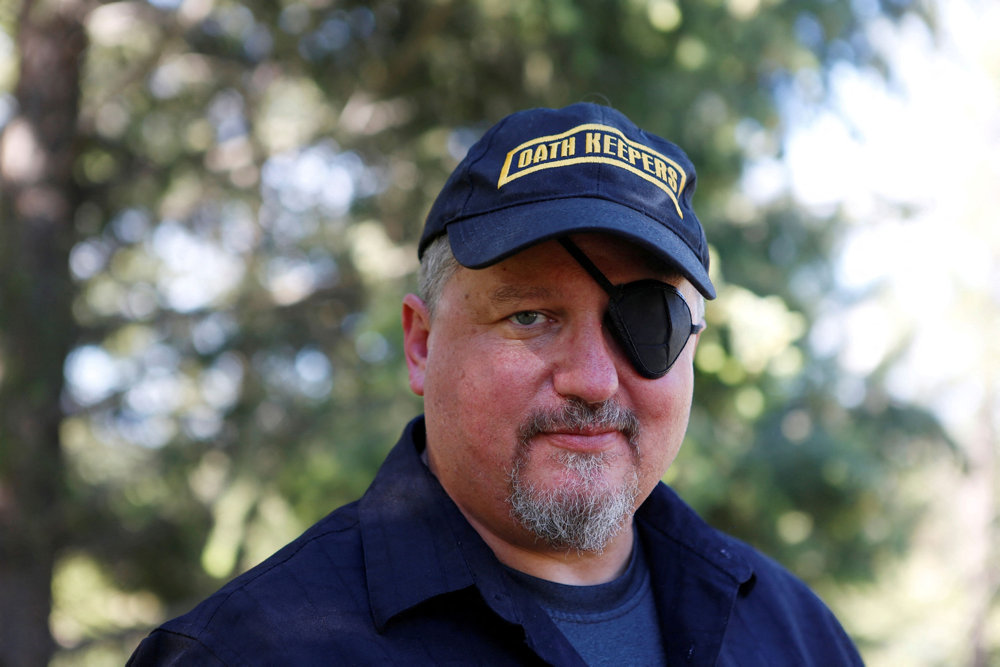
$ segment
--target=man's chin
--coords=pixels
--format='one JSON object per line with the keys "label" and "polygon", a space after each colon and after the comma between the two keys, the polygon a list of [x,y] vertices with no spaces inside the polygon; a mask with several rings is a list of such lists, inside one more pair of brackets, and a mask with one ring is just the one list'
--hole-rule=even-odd
{"label": "man's chin", "polygon": [[628,464],[620,455],[607,453],[591,454],[582,454],[574,452],[559,452],[549,457],[530,457],[521,468],[522,478],[529,484],[537,489],[553,492],[569,492],[583,495],[617,493],[622,486],[629,484],[636,474],[635,467]]}
{"label": "man's chin", "polygon": [[612,470],[583,472],[564,467],[556,471],[518,470],[512,474],[509,499],[512,515],[523,527],[553,548],[593,552],[601,552],[630,520],[638,493],[637,477],[633,471],[622,479],[622,473],[615,475]]}
{"label": "man's chin", "polygon": [[620,494],[626,485],[621,475],[582,476],[577,472],[562,470],[536,478],[528,477],[525,481],[536,494],[571,502],[593,504],[602,502],[602,499]]}

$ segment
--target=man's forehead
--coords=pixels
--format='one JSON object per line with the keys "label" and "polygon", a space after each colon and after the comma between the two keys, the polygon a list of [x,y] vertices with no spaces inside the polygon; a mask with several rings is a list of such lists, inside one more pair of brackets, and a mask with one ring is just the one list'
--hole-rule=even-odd
{"label": "man's forehead", "polygon": [[[623,269],[636,276],[629,279],[654,278],[677,286],[683,279],[676,267],[665,262],[656,255],[642,246],[625,238],[612,234],[596,232],[580,232],[568,237],[589,256],[609,275]],[[508,266],[525,263],[535,267],[545,267],[571,259],[569,254],[556,239],[550,239],[530,246],[509,257],[499,264],[507,262]]]}
{"label": "man's forehead", "polygon": [[552,297],[558,290],[546,286],[530,284],[521,284],[505,283],[498,286],[487,295],[491,301],[498,304],[516,302],[534,298],[540,299]]}
{"label": "man's forehead", "polygon": [[[565,288],[580,281],[589,283],[595,281],[557,241],[553,240],[531,246],[493,265],[480,269],[472,269],[458,265],[457,270],[466,277],[459,282],[464,286],[465,298],[475,295],[496,307],[557,298],[565,296]],[[599,268],[614,284],[621,285],[639,280],[654,279],[670,284],[681,289],[688,301],[692,298],[687,289],[694,290],[680,273],[637,245],[603,234],[577,234],[572,237],[581,243],[593,257]]]}

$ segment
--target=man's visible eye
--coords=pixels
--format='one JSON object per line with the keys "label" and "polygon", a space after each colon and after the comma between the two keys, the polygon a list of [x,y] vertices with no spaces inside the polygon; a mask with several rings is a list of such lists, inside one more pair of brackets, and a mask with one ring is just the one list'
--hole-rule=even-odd
{"label": "man's visible eye", "polygon": [[522,326],[531,326],[539,323],[545,318],[542,314],[536,311],[521,311],[510,316],[508,319],[515,324]]}

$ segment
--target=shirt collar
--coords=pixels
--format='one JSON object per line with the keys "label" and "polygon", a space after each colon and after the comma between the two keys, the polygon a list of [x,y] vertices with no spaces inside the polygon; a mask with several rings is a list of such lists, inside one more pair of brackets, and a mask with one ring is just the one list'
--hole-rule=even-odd
{"label": "shirt collar", "polygon": [[668,486],[661,482],[639,509],[636,515],[637,523],[650,534],[670,543],[674,549],[708,567],[724,578],[737,585],[743,585],[753,577],[753,568],[734,546],[733,540],[710,526]]}
{"label": "shirt collar", "polygon": [[641,507],[636,518],[649,552],[658,556],[649,559],[654,595],[664,634],[668,664],[715,664],[733,608],[741,592],[748,591],[754,580],[753,568],[733,541],[709,526],[667,486],[661,483]]}
{"label": "shirt collar", "polygon": [[394,616],[435,596],[477,585],[484,599],[497,613],[510,622],[521,622],[499,562],[461,513],[419,457],[425,446],[424,417],[418,417],[409,423],[398,443],[389,454],[369,489],[359,502],[359,514],[369,594],[374,621],[380,630]]}

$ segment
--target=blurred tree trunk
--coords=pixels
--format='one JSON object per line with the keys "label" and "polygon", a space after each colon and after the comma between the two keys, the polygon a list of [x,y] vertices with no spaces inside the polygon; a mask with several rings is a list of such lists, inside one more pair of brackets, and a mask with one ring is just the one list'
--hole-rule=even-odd
{"label": "blurred tree trunk", "polygon": [[0,417],[0,665],[45,665],[54,649],[49,629],[52,568],[64,528],[60,512],[65,480],[60,445],[61,398],[64,360],[76,336],[71,311],[73,286],[67,260],[74,239],[73,220],[79,197],[73,174],[81,60],[87,42],[78,2],[49,3],[25,1],[18,23],[19,78],[16,90],[17,110],[0,139]]}

